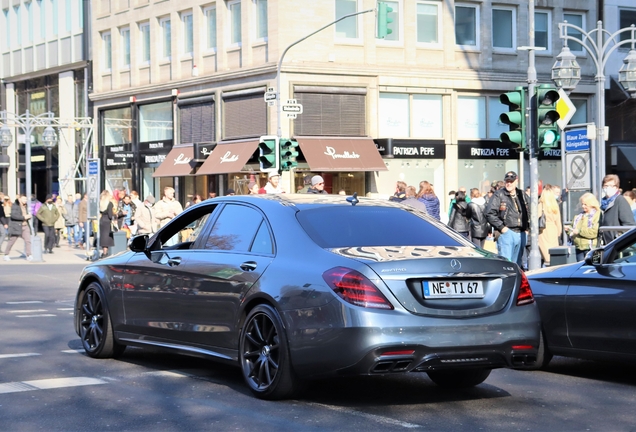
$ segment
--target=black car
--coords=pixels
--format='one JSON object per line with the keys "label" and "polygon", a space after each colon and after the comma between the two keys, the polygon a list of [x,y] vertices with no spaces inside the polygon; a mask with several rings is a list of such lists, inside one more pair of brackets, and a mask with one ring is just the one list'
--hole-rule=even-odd
{"label": "black car", "polygon": [[600,360],[636,360],[636,229],[633,229],[602,248],[591,250],[582,262],[526,272],[541,315],[542,327],[542,342],[536,367],[546,367],[553,355]]}
{"label": "black car", "polygon": [[439,385],[455,387],[476,386],[485,380],[494,367],[522,367],[535,362],[539,341],[539,315],[527,280],[517,265],[477,247],[436,220],[409,206],[383,201],[354,197],[300,194],[270,195],[216,198],[188,208],[150,238],[141,236],[131,239],[130,250],[88,265],[81,276],[75,304],[75,327],[90,357],[113,357],[121,355],[127,345],[156,347],[213,358],[240,366],[246,383],[257,397],[272,399],[288,397],[298,388],[299,379],[349,375],[381,375],[424,371]]}

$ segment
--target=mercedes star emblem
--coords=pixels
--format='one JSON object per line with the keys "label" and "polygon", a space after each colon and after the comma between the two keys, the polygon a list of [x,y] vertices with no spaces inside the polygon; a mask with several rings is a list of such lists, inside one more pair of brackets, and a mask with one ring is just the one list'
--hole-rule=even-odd
{"label": "mercedes star emblem", "polygon": [[452,259],[450,263],[451,268],[455,270],[455,271],[459,271],[461,269],[461,265],[460,261],[456,259]]}

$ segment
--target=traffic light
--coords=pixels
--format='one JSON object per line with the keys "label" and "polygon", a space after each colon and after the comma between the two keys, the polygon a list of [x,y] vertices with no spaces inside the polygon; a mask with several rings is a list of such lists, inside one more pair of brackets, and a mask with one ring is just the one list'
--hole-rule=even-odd
{"label": "traffic light", "polygon": [[537,139],[539,148],[543,149],[560,147],[560,139],[559,128],[556,121],[559,120],[560,116],[556,109],[557,101],[561,98],[556,88],[549,84],[542,84],[536,88],[537,104]]}
{"label": "traffic light", "polygon": [[286,171],[290,170],[292,168],[297,166],[297,162],[296,159],[298,155],[298,143],[296,140],[284,138],[281,138],[279,143],[280,147],[280,166],[281,170]]}
{"label": "traffic light", "polygon": [[509,132],[505,132],[500,135],[500,141],[506,143],[512,143],[522,150],[526,150],[526,120],[525,116],[526,100],[526,89],[523,87],[516,87],[514,91],[506,93],[500,95],[500,102],[508,106],[510,110],[501,114],[499,120],[503,123],[509,126]]}
{"label": "traffic light", "polygon": [[259,159],[260,169],[262,172],[279,171],[279,159],[278,154],[279,138],[276,136],[267,136],[261,136],[259,140]]}
{"label": "traffic light", "polygon": [[389,17],[389,14],[393,12],[393,9],[383,2],[378,2],[377,25],[377,38],[384,38],[393,32],[388,26],[393,22],[393,19]]}

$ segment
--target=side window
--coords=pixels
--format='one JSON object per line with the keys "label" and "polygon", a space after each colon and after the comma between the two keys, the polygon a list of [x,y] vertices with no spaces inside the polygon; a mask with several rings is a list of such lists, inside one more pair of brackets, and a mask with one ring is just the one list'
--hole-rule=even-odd
{"label": "side window", "polygon": [[158,244],[158,248],[167,249],[189,249],[193,248],[196,241],[200,234],[204,229],[207,221],[210,215],[217,206],[207,206],[180,215],[166,226],[161,232]]}
{"label": "side window", "polygon": [[257,211],[247,206],[235,205],[227,205],[222,211],[219,217],[215,223],[205,244],[204,248],[210,250],[221,250],[239,252],[248,252],[263,220],[261,214]]}
{"label": "side window", "polygon": [[636,263],[636,244],[632,243],[616,251],[613,261],[615,263]]}
{"label": "side window", "polygon": [[267,224],[263,221],[257,233],[253,243],[251,247],[250,251],[254,253],[271,254],[273,253],[273,245],[271,235]]}

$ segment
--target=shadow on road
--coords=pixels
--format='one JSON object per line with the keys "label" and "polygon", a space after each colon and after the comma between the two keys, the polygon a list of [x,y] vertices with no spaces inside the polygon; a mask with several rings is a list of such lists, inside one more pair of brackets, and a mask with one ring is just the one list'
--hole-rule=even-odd
{"label": "shadow on road", "polygon": [[636,386],[636,375],[633,374],[633,365],[625,362],[598,361],[577,359],[561,357],[555,357],[550,363],[545,372],[570,376],[575,377]]}

